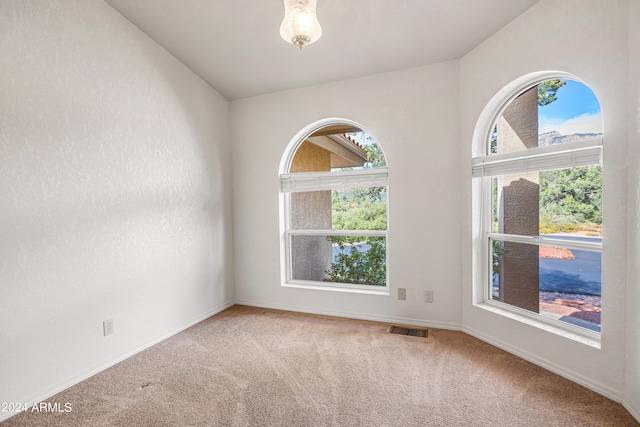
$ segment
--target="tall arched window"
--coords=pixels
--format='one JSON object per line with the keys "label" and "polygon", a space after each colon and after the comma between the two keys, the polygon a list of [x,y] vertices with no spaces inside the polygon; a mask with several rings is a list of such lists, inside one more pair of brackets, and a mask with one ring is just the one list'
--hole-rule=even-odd
{"label": "tall arched window", "polygon": [[473,159],[473,178],[481,181],[480,226],[479,253],[485,254],[481,284],[484,303],[561,327],[591,337],[599,338],[602,288],[601,273],[602,238],[602,122],[600,106],[593,92],[584,84],[563,73],[546,73],[518,86],[489,117],[490,122],[479,123],[484,129],[484,154]]}
{"label": "tall arched window", "polygon": [[387,231],[388,175],[385,157],[379,144],[356,123],[345,120],[332,119],[319,122],[304,129],[291,142],[281,162],[281,178],[283,285],[323,287],[330,289],[388,293],[387,254]]}

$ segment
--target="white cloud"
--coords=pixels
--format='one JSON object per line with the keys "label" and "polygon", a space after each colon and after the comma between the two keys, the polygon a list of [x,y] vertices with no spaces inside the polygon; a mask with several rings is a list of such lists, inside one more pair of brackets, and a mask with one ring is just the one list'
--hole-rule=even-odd
{"label": "white cloud", "polygon": [[552,131],[556,131],[563,135],[571,135],[577,133],[602,133],[602,118],[600,113],[595,114],[585,114],[563,121],[555,119],[550,119],[540,116],[539,133],[542,134]]}

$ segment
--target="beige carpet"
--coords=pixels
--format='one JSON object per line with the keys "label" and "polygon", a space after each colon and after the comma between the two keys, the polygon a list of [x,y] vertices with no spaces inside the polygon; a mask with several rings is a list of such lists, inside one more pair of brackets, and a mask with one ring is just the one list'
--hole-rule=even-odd
{"label": "beige carpet", "polygon": [[639,426],[620,405],[556,375],[460,332],[432,330],[428,339],[390,334],[388,324],[235,306],[51,398],[48,402],[73,405],[70,413],[21,413],[6,421],[5,426],[333,426]]}

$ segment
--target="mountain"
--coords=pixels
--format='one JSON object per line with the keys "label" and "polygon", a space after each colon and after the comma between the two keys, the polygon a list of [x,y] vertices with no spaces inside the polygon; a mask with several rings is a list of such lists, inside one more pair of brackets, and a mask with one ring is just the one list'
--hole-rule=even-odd
{"label": "mountain", "polygon": [[573,142],[589,140],[603,137],[602,136],[602,133],[578,133],[570,135],[562,135],[556,131],[552,131],[538,135],[538,146],[545,146],[563,143],[568,142]]}

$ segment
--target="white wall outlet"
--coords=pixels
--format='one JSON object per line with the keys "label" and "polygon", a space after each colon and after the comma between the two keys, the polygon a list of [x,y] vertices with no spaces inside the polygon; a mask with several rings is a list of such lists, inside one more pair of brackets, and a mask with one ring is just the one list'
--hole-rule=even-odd
{"label": "white wall outlet", "polygon": [[114,324],[113,319],[110,319],[103,321],[103,330],[104,336],[106,336],[114,333]]}
{"label": "white wall outlet", "polygon": [[406,288],[398,288],[398,300],[406,300]]}
{"label": "white wall outlet", "polygon": [[427,303],[433,303],[433,291],[431,290],[425,290],[424,293],[424,301]]}

